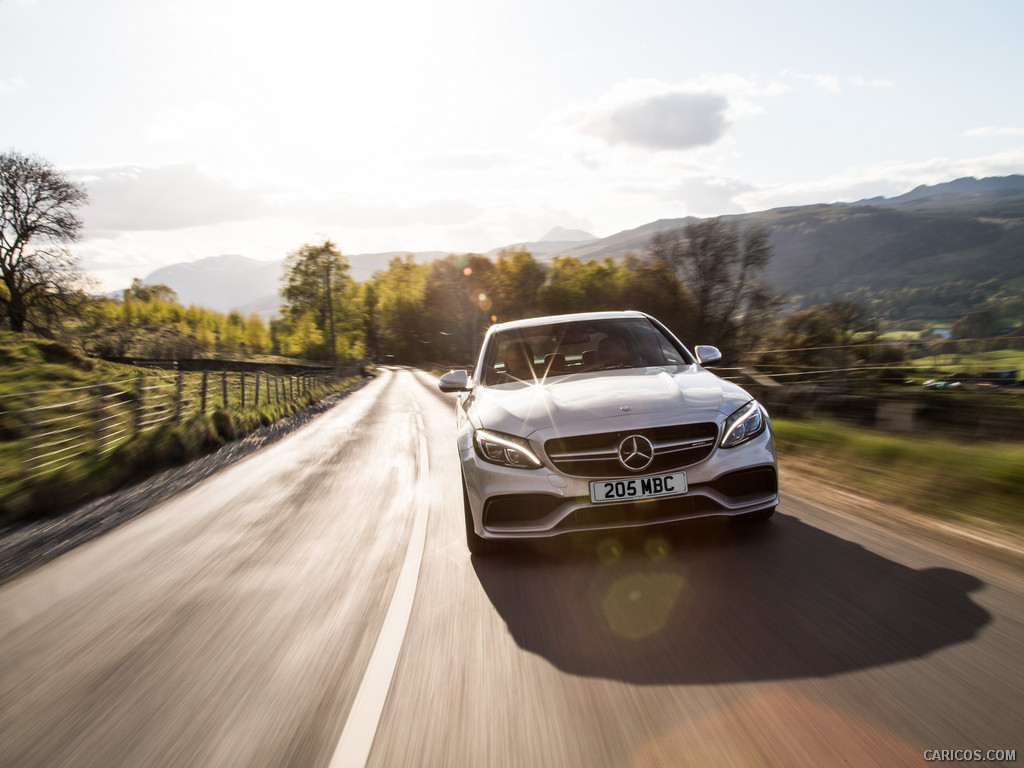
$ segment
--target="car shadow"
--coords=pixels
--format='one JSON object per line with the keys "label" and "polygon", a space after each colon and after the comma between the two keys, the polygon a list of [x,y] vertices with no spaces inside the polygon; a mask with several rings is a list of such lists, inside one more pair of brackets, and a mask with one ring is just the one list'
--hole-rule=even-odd
{"label": "car shadow", "polygon": [[611,536],[580,537],[540,549],[518,549],[471,561],[479,580],[518,645],[571,674],[643,684],[699,684],[826,676],[917,658],[974,637],[992,618],[968,596],[983,583],[971,575],[940,568],[914,570],[786,515],[777,514],[771,523],[748,531],[717,521],[698,521],[667,536],[664,532],[640,534],[627,541]]}

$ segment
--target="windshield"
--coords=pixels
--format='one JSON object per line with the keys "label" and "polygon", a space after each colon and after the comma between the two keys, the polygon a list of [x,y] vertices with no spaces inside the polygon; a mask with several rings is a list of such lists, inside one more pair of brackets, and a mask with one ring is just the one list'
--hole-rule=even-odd
{"label": "windshield", "polygon": [[693,364],[689,354],[645,318],[631,317],[599,320],[554,323],[499,331],[491,336],[482,363],[482,382],[485,386],[520,381],[613,369],[675,366]]}

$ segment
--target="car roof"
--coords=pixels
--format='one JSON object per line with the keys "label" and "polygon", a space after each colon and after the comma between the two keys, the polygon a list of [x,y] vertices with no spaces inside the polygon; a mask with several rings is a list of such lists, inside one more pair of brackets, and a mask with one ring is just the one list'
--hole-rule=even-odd
{"label": "car roof", "polygon": [[556,323],[633,318],[647,318],[647,314],[637,311],[630,310],[628,311],[609,311],[576,313],[529,318],[494,324],[488,330],[488,334],[506,330],[525,328]]}

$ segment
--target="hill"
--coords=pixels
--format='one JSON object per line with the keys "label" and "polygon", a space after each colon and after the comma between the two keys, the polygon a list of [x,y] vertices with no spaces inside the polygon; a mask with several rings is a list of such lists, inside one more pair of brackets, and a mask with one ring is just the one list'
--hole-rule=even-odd
{"label": "hill", "polygon": [[[977,284],[995,281],[1000,284],[1024,284],[1024,175],[999,178],[965,179],[931,187],[919,187],[904,196],[843,203],[790,207],[724,217],[744,227],[761,225],[768,230],[775,254],[767,278],[783,293],[820,299],[840,298],[856,290],[894,291],[961,282]],[[695,219],[666,219],[579,247],[567,249],[560,254],[584,260],[611,256],[618,261],[628,253],[644,253],[654,232],[684,227]]]}
{"label": "hill", "polygon": [[172,265],[158,269],[144,278],[143,282],[148,285],[163,284],[175,290],[182,304],[201,306],[221,312],[228,312],[234,309],[242,311],[260,311],[253,306],[261,306],[268,296],[274,297],[273,314],[280,302],[276,297],[281,273],[281,261],[266,262],[239,255],[223,255]]}
{"label": "hill", "polygon": [[[1009,284],[1024,287],[1024,175],[980,179],[966,178],[932,186],[923,186],[895,198],[873,198],[854,202],[790,207],[724,217],[744,227],[758,225],[767,228],[775,254],[767,277],[776,288],[787,295],[802,297],[808,302],[842,298],[855,291],[904,291],[951,284]],[[146,283],[164,283],[175,290],[184,304],[198,304],[220,311],[238,310],[269,316],[279,307],[277,293],[282,261],[262,262],[240,256],[222,256],[163,268],[144,278]],[[622,259],[629,253],[644,254],[654,232],[684,227],[696,218],[661,219],[599,240],[588,232],[556,228],[538,241],[508,245],[504,248],[527,249],[542,263],[564,254],[582,260],[606,258]],[[353,278],[362,283],[404,251],[348,256]],[[444,251],[414,252],[415,260],[423,264],[444,256]],[[494,259],[504,247],[487,252]]]}

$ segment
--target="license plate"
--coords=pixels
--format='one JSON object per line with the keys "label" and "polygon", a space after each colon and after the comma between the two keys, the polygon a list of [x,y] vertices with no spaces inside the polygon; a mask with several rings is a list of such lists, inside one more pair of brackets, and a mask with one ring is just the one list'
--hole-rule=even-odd
{"label": "license plate", "polygon": [[596,481],[590,483],[591,503],[598,503],[644,499],[681,494],[687,491],[686,475],[684,471],[664,475]]}

